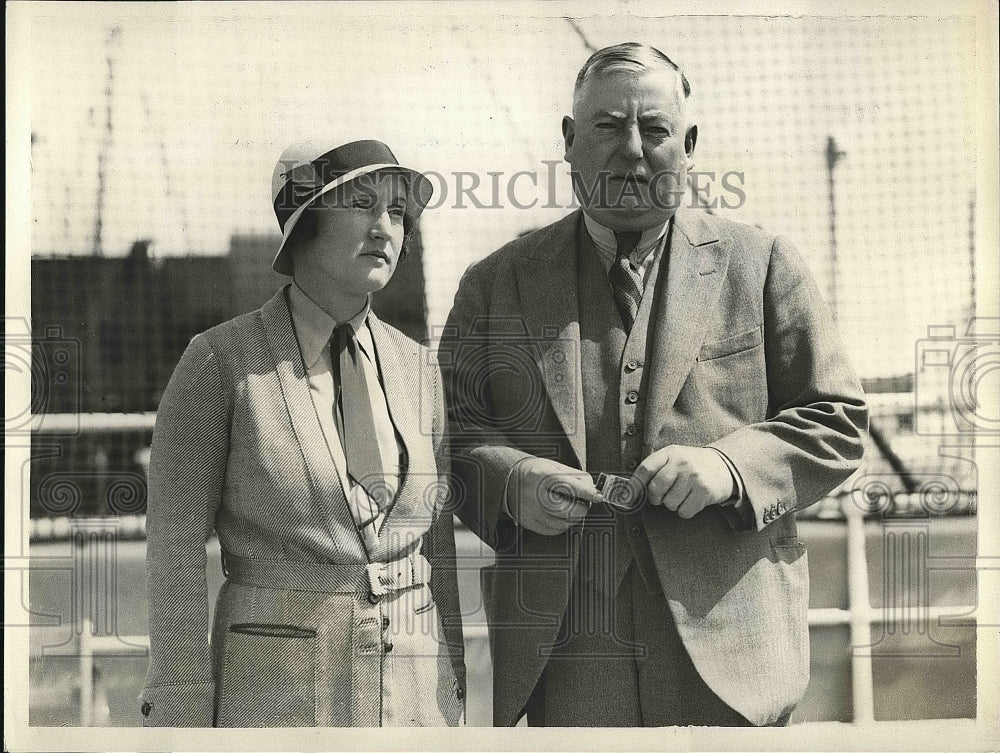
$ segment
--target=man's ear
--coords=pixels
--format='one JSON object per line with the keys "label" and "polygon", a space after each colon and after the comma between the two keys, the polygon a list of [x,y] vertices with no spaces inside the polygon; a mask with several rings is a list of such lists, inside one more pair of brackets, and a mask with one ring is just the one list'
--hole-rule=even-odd
{"label": "man's ear", "polygon": [[689,127],[685,136],[685,151],[688,158],[692,157],[695,150],[698,130],[696,124]]}
{"label": "man's ear", "polygon": [[575,133],[575,123],[572,117],[568,116],[564,116],[562,120],[562,130],[565,146],[564,158],[566,161],[570,161],[570,153],[573,144]]}

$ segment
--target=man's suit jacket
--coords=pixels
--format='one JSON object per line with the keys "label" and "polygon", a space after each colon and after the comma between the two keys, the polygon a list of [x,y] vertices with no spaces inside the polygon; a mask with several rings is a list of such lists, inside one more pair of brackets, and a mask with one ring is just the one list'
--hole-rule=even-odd
{"label": "man's suit jacket", "polygon": [[[256,561],[361,565],[369,562],[313,404],[284,289],[261,308],[211,329],[191,340],[163,396],[154,433],[150,467],[147,559],[150,608],[150,664],[142,699],[146,725],[219,726],[379,725],[381,652],[351,642],[382,645],[380,609],[349,593],[324,593],[256,587],[227,582],[218,595],[210,647],[206,578],[206,542],[214,528],[225,553]],[[427,704],[453,724],[460,718],[465,681],[451,511],[442,508],[448,467],[443,395],[438,368],[429,351],[372,315],[368,319],[392,419],[406,449],[407,461],[396,500],[383,525],[372,561],[390,561],[422,548],[433,568],[431,584],[404,593],[411,612],[398,627],[392,661],[397,681],[413,673],[412,698],[412,709]],[[257,687],[234,689],[243,710],[235,714],[226,686],[228,669]]]}
{"label": "man's suit jacket", "polygon": [[[862,392],[816,287],[798,254],[785,239],[710,215],[683,210],[676,215],[649,327],[642,457],[669,444],[716,447],[727,455],[741,475],[754,523],[750,528],[732,508],[711,506],[688,521],[661,507],[646,506],[629,524],[641,527],[680,636],[702,678],[720,698],[756,725],[773,722],[800,700],[808,679],[808,563],[792,513],[818,500],[858,468],[868,418]],[[576,237],[582,218],[580,211],[516,240],[469,268],[460,284],[439,352],[449,402],[454,470],[462,500],[458,515],[497,552],[496,564],[482,573],[494,668],[494,724],[514,724],[543,668],[566,604],[576,556],[567,536],[542,536],[514,525],[501,508],[515,464],[534,453],[586,470],[578,311]]]}

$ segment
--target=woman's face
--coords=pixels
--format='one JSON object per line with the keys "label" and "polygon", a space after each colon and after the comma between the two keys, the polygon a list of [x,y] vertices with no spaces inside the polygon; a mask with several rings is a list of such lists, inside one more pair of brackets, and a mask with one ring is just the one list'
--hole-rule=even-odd
{"label": "woman's face", "polygon": [[406,206],[406,185],[393,172],[378,172],[364,175],[320,197],[308,210],[315,215],[316,229],[312,237],[302,241],[294,250],[294,278],[304,290],[323,290],[329,295],[346,300],[362,298],[383,288],[391,280],[400,256],[404,233],[403,217]]}

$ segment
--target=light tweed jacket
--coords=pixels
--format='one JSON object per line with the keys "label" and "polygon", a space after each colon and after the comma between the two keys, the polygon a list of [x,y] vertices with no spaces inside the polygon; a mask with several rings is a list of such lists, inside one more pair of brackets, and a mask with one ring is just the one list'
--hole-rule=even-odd
{"label": "light tweed jacket", "polygon": [[[648,347],[637,365],[644,369],[637,460],[669,444],[718,447],[734,464],[742,478],[754,525],[743,527],[734,509],[711,506],[689,520],[660,507],[645,506],[636,525],[648,547],[681,639],[702,679],[723,701],[756,725],[770,724],[790,711],[802,696],[809,676],[808,579],[805,549],[798,540],[793,512],[817,501],[859,467],[868,417],[862,391],[818,292],[800,256],[786,240],[734,222],[683,209],[677,213],[649,324]],[[462,279],[439,352],[449,396],[454,471],[467,491],[458,515],[497,551],[497,563],[482,574],[494,669],[494,725],[513,725],[544,668],[565,610],[576,562],[566,536],[542,536],[515,526],[501,509],[511,469],[528,454],[542,454],[586,471],[587,456],[581,357],[576,241],[582,217],[579,211],[513,242],[470,268]],[[636,427],[623,424],[614,441],[631,441]]]}
{"label": "light tweed jacket", "polygon": [[390,413],[405,446],[407,460],[396,501],[383,526],[372,561],[392,561],[421,549],[433,567],[430,585],[405,589],[374,605],[361,593],[325,593],[224,583],[216,602],[211,645],[206,587],[206,541],[215,529],[224,552],[257,562],[330,563],[363,567],[369,559],[353,520],[313,404],[284,289],[260,309],[218,326],[192,339],[162,397],[154,433],[150,467],[147,558],[150,612],[150,664],[142,698],[143,724],[177,726],[363,726],[458,723],[462,712],[465,678],[451,511],[443,508],[447,485],[443,397],[439,371],[429,352],[371,314],[369,321]]}

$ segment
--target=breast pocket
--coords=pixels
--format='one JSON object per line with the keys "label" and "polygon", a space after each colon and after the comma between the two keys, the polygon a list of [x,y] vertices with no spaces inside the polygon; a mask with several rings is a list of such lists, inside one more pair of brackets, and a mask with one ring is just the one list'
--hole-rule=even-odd
{"label": "breast pocket", "polygon": [[763,343],[763,336],[762,327],[758,326],[754,329],[725,338],[717,341],[706,343],[700,348],[697,360],[700,362],[722,358],[750,350],[759,346]]}
{"label": "breast pocket", "polygon": [[[699,350],[697,361],[685,386],[680,399],[689,401],[691,414],[698,415],[703,426],[725,427],[729,430],[737,426],[759,422],[766,418],[768,406],[768,382],[762,330],[760,326],[722,339],[704,343]],[[717,433],[706,440],[714,439]]]}
{"label": "breast pocket", "polygon": [[246,623],[230,625],[226,635],[220,682],[220,688],[216,723],[217,727],[278,727],[311,726],[315,724],[315,702],[317,638],[315,630],[291,625]]}
{"label": "breast pocket", "polygon": [[763,328],[759,326],[751,330],[716,341],[703,344],[700,349],[697,360],[700,362],[722,358],[750,350],[759,346],[763,343]]}

